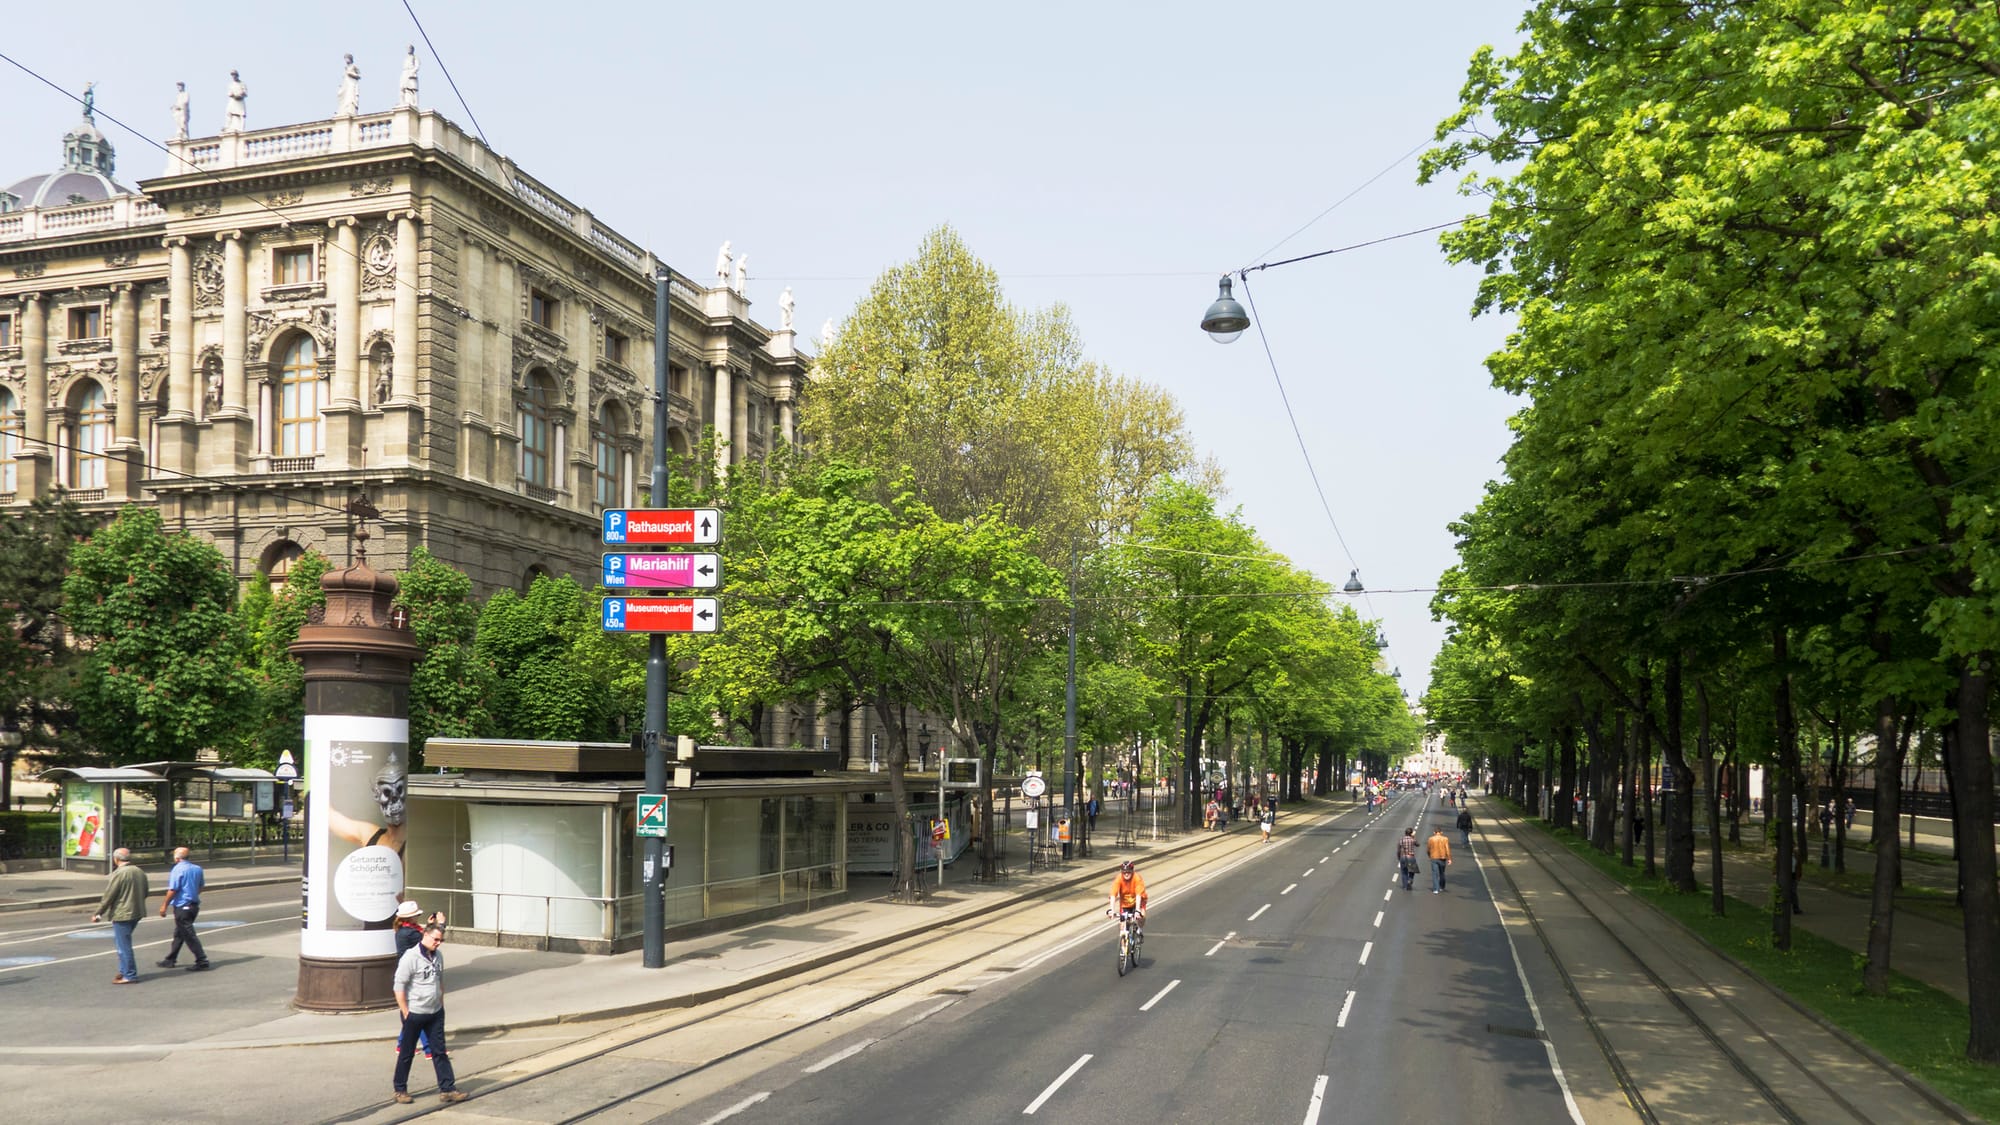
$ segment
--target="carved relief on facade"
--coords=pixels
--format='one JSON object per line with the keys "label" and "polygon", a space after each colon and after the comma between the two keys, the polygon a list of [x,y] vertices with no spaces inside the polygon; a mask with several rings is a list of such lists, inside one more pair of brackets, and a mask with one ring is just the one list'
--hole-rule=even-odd
{"label": "carved relief on facade", "polygon": [[189,202],[183,206],[183,213],[190,217],[203,217],[218,214],[222,208],[219,200],[209,199]]}
{"label": "carved relief on facade", "polygon": [[224,284],[224,267],[222,251],[214,245],[204,245],[196,252],[192,266],[194,301],[196,309],[216,308],[221,303]]}
{"label": "carved relief on facade", "polygon": [[511,234],[511,226],[505,216],[497,211],[482,207],[479,211],[479,219],[481,223],[496,233],[504,237]]}
{"label": "carved relief on facade", "polygon": [[363,180],[352,181],[349,185],[350,196],[357,197],[370,196],[385,193],[393,190],[395,186],[393,178],[389,177],[380,177]]}
{"label": "carved relief on facade", "polygon": [[46,267],[45,263],[33,262],[15,266],[14,275],[17,279],[29,279],[41,277],[45,272]]}
{"label": "carved relief on facade", "polygon": [[103,257],[103,264],[108,268],[120,268],[135,265],[140,260],[137,251],[124,251],[107,254]]}
{"label": "carved relief on facade", "polygon": [[254,310],[247,314],[247,360],[254,361],[262,359],[264,346],[276,336],[288,330],[301,329],[313,338],[317,360],[323,378],[331,372],[330,361],[334,353],[333,311],[331,307],[323,305],[308,309],[287,309],[274,312]]}
{"label": "carved relief on facade", "polygon": [[164,380],[168,371],[168,364],[164,358],[150,358],[141,361],[139,367],[139,378],[140,396],[142,400],[152,400],[158,398],[156,391],[164,391]]}
{"label": "carved relief on facade", "polygon": [[273,206],[284,206],[295,205],[303,200],[304,194],[301,190],[291,189],[273,191],[267,197],[267,203]]}
{"label": "carved relief on facade", "polygon": [[374,224],[367,228],[360,243],[361,271],[361,287],[364,292],[373,292],[393,288],[396,280],[396,247],[394,235],[386,224]]}

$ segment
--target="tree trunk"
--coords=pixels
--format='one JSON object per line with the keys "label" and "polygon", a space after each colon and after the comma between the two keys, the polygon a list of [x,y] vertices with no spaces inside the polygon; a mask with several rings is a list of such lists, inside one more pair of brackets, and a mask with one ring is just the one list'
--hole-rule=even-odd
{"label": "tree trunk", "polygon": [[1636,742],[1627,739],[1625,712],[1620,710],[1615,723],[1615,738],[1620,749],[1621,825],[1621,861],[1626,867],[1634,866],[1635,824],[1638,809],[1636,779]]}
{"label": "tree trunk", "polygon": [[1639,678],[1639,712],[1635,719],[1637,727],[1636,734],[1640,751],[1638,775],[1643,804],[1644,844],[1644,874],[1650,878],[1658,876],[1656,859],[1658,822],[1655,818],[1653,776],[1653,724],[1651,720],[1651,696],[1652,680],[1649,672]]}
{"label": "tree trunk", "polygon": [[1847,830],[1846,805],[1847,796],[1846,779],[1849,758],[1854,740],[1842,721],[1842,712],[1837,710],[1834,766],[1831,781],[1830,806],[1833,816],[1830,825],[1833,835],[1833,863],[1836,873],[1846,873],[1845,852]]}
{"label": "tree trunk", "polygon": [[1577,773],[1576,732],[1573,726],[1565,724],[1558,732],[1559,758],[1559,795],[1553,802],[1554,822],[1559,827],[1575,830],[1575,798],[1577,791]]}
{"label": "tree trunk", "polygon": [[1665,801],[1664,813],[1667,835],[1666,867],[1668,881],[1679,892],[1692,894],[1698,889],[1694,868],[1695,844],[1693,818],[1695,779],[1684,754],[1682,656],[1677,651],[1669,657],[1664,685],[1665,732],[1664,769],[1673,782],[1672,794]]}
{"label": "tree trunk", "polygon": [[1721,824],[1721,805],[1711,727],[1710,705],[1705,680],[1698,678],[1696,686],[1698,714],[1698,737],[1704,784],[1708,795],[1707,812],[1709,824],[1709,856],[1711,864],[1711,913],[1719,918],[1725,914],[1726,902]]}
{"label": "tree trunk", "polygon": [[1586,731],[1593,770],[1596,776],[1596,784],[1592,792],[1592,844],[1602,854],[1611,854],[1616,830],[1617,776],[1613,754],[1613,745],[1606,742],[1603,736],[1601,709],[1592,708],[1586,719]]}
{"label": "tree trunk", "polygon": [[917,897],[915,882],[915,840],[909,822],[910,795],[903,775],[908,759],[906,740],[897,705],[884,690],[874,692],[873,707],[884,725],[888,744],[888,757],[885,769],[888,774],[894,812],[894,848],[896,856],[896,872],[890,895],[914,901]]}
{"label": "tree trunk", "polygon": [[1895,699],[1886,696],[1877,703],[1875,727],[1876,750],[1874,807],[1872,817],[1877,828],[1886,822],[1889,828],[1875,834],[1875,868],[1872,882],[1865,965],[1863,971],[1863,987],[1874,996],[1887,996],[1893,956],[1894,898],[1900,874],[1900,840],[1897,828],[1900,813],[1902,749],[1905,744],[1898,737]]}
{"label": "tree trunk", "polygon": [[1949,772],[1954,798],[1955,835],[1961,873],[1970,1027],[1965,1056],[1978,1062],[2000,1063],[2000,885],[1996,885],[1994,826],[1994,770],[1989,718],[1991,653],[1977,653],[1966,658],[1959,671],[1956,745]]}
{"label": "tree trunk", "polygon": [[1766,808],[1766,821],[1777,826],[1775,857],[1776,892],[1772,916],[1773,945],[1783,952],[1791,949],[1792,913],[1797,893],[1793,863],[1793,818],[1790,814],[1797,769],[1797,735],[1792,707],[1787,630],[1782,625],[1773,634],[1773,659],[1777,674],[1774,696],[1774,716],[1778,738],[1776,770],[1777,788],[1774,801]]}

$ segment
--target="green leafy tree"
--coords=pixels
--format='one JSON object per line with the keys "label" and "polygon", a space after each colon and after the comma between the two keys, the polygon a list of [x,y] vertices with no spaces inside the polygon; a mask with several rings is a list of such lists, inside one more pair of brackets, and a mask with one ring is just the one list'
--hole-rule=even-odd
{"label": "green leafy tree", "polygon": [[71,648],[61,614],[62,588],[71,549],[96,526],[68,496],[39,498],[0,521],[0,606],[9,616],[11,627],[0,631],[0,714],[24,735],[22,754],[45,766],[81,762],[76,737],[74,682],[82,670],[79,655]]}
{"label": "green leafy tree", "polygon": [[76,689],[78,722],[98,759],[115,763],[154,760],[192,760],[198,751],[229,744],[254,707],[255,685],[249,669],[249,645],[242,624],[232,610],[236,588],[225,560],[212,545],[190,534],[165,532],[157,510],[129,506],[109,525],[72,549],[62,612],[87,656]]}
{"label": "green leafy tree", "polygon": [[307,552],[295,561],[282,587],[274,592],[266,582],[253,582],[238,608],[251,657],[250,671],[254,694],[250,717],[241,730],[232,756],[242,765],[272,769],[284,751],[302,752],[303,719],[303,666],[288,650],[315,609],[323,608],[326,599],[320,581],[330,564],[317,550]]}
{"label": "green leafy tree", "polygon": [[621,737],[615,696],[601,669],[578,660],[579,648],[602,631],[597,605],[571,577],[537,576],[525,595],[506,589],[493,594],[479,615],[473,656],[490,664],[498,681],[491,706],[496,731],[501,737],[556,740],[615,741]]}
{"label": "green leafy tree", "polygon": [[421,544],[412,553],[408,569],[401,576],[395,604],[408,611],[412,638],[423,652],[412,670],[410,693],[410,743],[413,767],[421,765],[423,746],[432,737],[483,737],[492,735],[496,723],[489,707],[499,682],[493,665],[475,650],[480,611],[472,598],[472,582],[466,574],[440,561]]}

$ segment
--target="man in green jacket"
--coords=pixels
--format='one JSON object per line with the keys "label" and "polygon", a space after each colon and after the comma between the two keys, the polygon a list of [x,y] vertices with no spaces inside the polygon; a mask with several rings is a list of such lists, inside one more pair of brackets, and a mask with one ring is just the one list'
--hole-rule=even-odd
{"label": "man in green jacket", "polygon": [[146,873],[131,862],[129,849],[118,848],[112,854],[114,868],[97,909],[90,920],[94,923],[109,917],[119,958],[119,972],[113,984],[135,983],[138,977],[132,942],[133,929],[144,912],[149,889]]}

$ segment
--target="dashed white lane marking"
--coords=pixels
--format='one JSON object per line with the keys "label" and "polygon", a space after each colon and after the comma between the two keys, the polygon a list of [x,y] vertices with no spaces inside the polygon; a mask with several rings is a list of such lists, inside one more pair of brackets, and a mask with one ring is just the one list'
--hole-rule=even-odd
{"label": "dashed white lane marking", "polygon": [[751,1096],[740,1101],[704,1121],[701,1125],[714,1125],[762,1102],[769,1098],[770,1093],[766,1091]]}
{"label": "dashed white lane marking", "polygon": [[1281,891],[1281,896],[1287,895],[1299,885],[1296,882],[1289,885]]}
{"label": "dashed white lane marking", "polygon": [[1372,941],[1365,943],[1358,962],[1363,965],[1367,964],[1373,945]]}
{"label": "dashed white lane marking", "polygon": [[1384,902],[1388,901],[1392,898],[1394,891],[1393,885],[1389,890],[1385,891]]}
{"label": "dashed white lane marking", "polygon": [[905,1021],[903,1026],[907,1028],[959,1002],[955,999],[944,1001],[929,1008]]}
{"label": "dashed white lane marking", "polygon": [[1311,876],[1317,868],[1309,868],[1302,874],[1302,878]]}
{"label": "dashed white lane marking", "polygon": [[[1324,857],[1318,862],[1322,864],[1326,863],[1331,857],[1331,855]],[[1336,852],[1340,849],[1336,848],[1335,850]]]}
{"label": "dashed white lane marking", "polygon": [[1245,920],[1248,921],[1254,921],[1270,908],[1271,904],[1265,904]]}
{"label": "dashed white lane marking", "polygon": [[1357,992],[1351,990],[1347,992],[1337,1018],[1337,1027],[1345,1028],[1350,1011]]}
{"label": "dashed white lane marking", "polygon": [[1383,920],[1385,912],[1378,911],[1373,922],[1374,927],[1379,928]]}
{"label": "dashed white lane marking", "polygon": [[804,1069],[804,1073],[811,1074],[820,1072],[859,1053],[878,1040],[871,1038],[862,1040]]}
{"label": "dashed white lane marking", "polygon": [[1236,931],[1230,931],[1223,939],[1219,941],[1204,954],[1205,957],[1211,956],[1236,936]]}
{"label": "dashed white lane marking", "polygon": [[1317,1077],[1304,1121],[1303,1125],[1317,1125],[1328,1082],[1328,1076],[1322,1075]]}
{"label": "dashed white lane marking", "polygon": [[1040,1095],[1023,1110],[1024,1115],[1032,1115],[1070,1078],[1094,1057],[1090,1054],[1084,1054],[1042,1091]]}
{"label": "dashed white lane marking", "polygon": [[1160,1000],[1164,998],[1180,984],[1182,980],[1176,979],[1171,981],[1140,1008],[1141,1012],[1150,1011]]}

